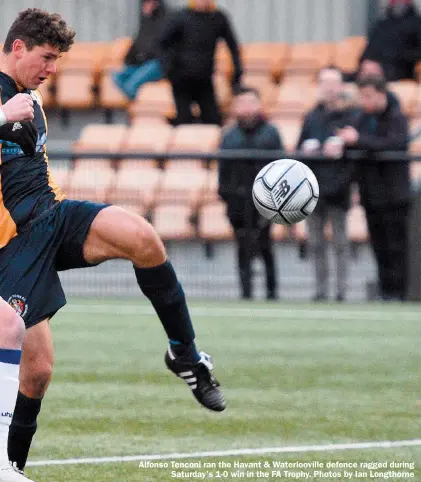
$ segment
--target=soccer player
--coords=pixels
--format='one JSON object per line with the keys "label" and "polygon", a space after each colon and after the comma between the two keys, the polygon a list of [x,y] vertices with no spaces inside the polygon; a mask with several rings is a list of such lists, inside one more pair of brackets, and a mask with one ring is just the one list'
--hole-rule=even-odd
{"label": "soccer player", "polygon": [[[14,467],[9,462],[7,447],[9,428],[15,406],[19,383],[19,366],[21,355],[22,344],[25,332],[25,326],[22,318],[0,297],[0,437],[0,482],[21,482],[29,480]],[[19,141],[23,151],[32,152],[35,148],[37,136],[35,126],[30,122],[34,116],[33,102],[29,94],[18,94],[0,108],[0,138],[13,142]],[[2,225],[1,219],[4,214],[0,206],[0,225]],[[20,132],[18,140],[16,132]]]}
{"label": "soccer player", "polygon": [[26,329],[20,371],[20,386],[9,434],[9,458],[21,471],[25,466],[32,438],[35,432],[42,399],[50,382],[53,365],[53,347],[49,320],[66,302],[57,271],[92,266],[107,260],[117,258],[131,260],[139,288],[151,302],[168,336],[169,345],[164,357],[167,367],[189,385],[195,398],[209,410],[224,411],[225,402],[218,383],[212,374],[213,364],[208,354],[196,350],[194,331],[182,287],[166,254],[163,244],[151,225],[145,219],[115,206],[66,200],[51,178],[46,151],[47,125],[40,94],[36,89],[50,75],[56,71],[55,61],[72,46],[75,33],[58,14],[52,14],[36,9],[27,9],[20,13],[10,28],[3,47],[4,59],[0,80],[3,102],[21,92],[29,92],[34,102],[34,120],[38,133],[36,152],[28,156],[17,146],[7,143],[3,143],[0,209],[4,214],[1,219],[0,232],[0,295],[14,307],[25,321]]}

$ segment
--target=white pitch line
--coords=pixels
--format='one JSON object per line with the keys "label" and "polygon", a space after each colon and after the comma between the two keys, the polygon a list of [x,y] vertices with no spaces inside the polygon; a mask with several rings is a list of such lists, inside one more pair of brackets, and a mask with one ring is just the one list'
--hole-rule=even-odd
{"label": "white pitch line", "polygon": [[337,451],[375,449],[389,449],[393,448],[421,446],[421,439],[414,440],[369,442],[314,445],[275,447],[263,448],[237,449],[218,451],[209,451],[186,453],[178,453],[125,456],[97,457],[98,458],[79,458],[56,460],[44,460],[28,462],[27,466],[44,466],[67,465],[94,464],[131,462],[162,460],[168,460],[200,458],[213,458],[233,456],[260,455],[294,453],[326,452]]}
{"label": "white pitch line", "polygon": [[[420,313],[403,311],[396,314],[385,311],[364,311],[360,310],[356,311],[347,311],[324,309],[291,309],[283,307],[277,308],[240,308],[226,307],[222,308],[204,307],[193,307],[189,308],[194,317],[242,318],[248,318],[250,319],[254,317],[275,319],[281,317],[287,317],[300,319],[305,318],[321,320],[355,320],[359,318],[368,319],[376,318],[383,320],[395,320],[397,316],[409,320],[420,321],[421,317]],[[85,304],[68,304],[64,310],[71,313],[84,314],[84,313],[97,314],[131,315],[146,316],[154,315],[155,313],[151,307],[145,306],[110,305],[110,304],[97,305]]]}

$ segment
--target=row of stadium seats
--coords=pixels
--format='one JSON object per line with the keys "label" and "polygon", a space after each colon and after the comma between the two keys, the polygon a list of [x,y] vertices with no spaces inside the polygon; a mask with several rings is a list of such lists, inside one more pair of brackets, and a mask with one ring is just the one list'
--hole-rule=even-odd
{"label": "row of stadium seats", "polygon": [[[150,122],[145,120],[129,127],[121,124],[89,124],[82,131],[78,140],[74,143],[73,149],[76,159],[78,153],[96,152],[113,153],[121,155],[120,167],[124,167],[126,162],[131,162],[124,159],[124,155],[128,153],[144,152],[157,153],[169,153],[173,154],[186,152],[209,153],[215,152],[218,148],[223,130],[217,126],[200,124],[172,126],[163,122]],[[286,149],[290,152],[294,151],[299,137],[302,125],[301,119],[277,118],[272,121],[279,131],[285,144]],[[174,159],[165,162],[165,169],[178,168],[187,168],[191,169],[207,167],[200,160],[194,161],[182,161]],[[412,178],[421,179],[421,162],[412,162],[411,166]],[[421,153],[421,140],[417,139],[411,142],[410,153]],[[157,166],[153,158],[152,160],[144,160],[138,164],[143,167]],[[412,130],[419,129],[420,125],[419,120],[414,119],[411,126]],[[86,166],[87,159],[76,161],[76,166],[80,163]],[[92,161],[93,166],[99,165],[99,160]]]}
{"label": "row of stadium seats", "polygon": [[[126,37],[110,42],[77,42],[72,48],[58,63],[57,74],[43,84],[40,88],[44,98],[45,106],[57,106],[67,109],[87,109],[98,106],[110,109],[127,107],[128,103],[112,82],[111,74],[122,67],[125,54],[131,43],[131,38]],[[253,77],[264,78],[266,82],[276,84],[282,79],[297,78],[313,80],[316,72],[323,66],[334,64],[346,71],[351,72],[357,68],[359,56],[365,45],[365,37],[350,37],[336,43],[302,43],[291,45],[284,43],[255,43],[241,45],[241,51],[245,75],[245,83],[251,83]],[[229,96],[228,81],[232,73],[232,61],[225,44],[221,43],[216,54],[216,82],[219,98]]]}

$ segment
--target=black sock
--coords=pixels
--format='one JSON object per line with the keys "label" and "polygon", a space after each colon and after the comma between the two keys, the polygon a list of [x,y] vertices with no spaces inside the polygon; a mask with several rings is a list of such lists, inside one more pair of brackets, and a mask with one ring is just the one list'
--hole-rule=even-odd
{"label": "black sock", "polygon": [[8,450],[9,460],[17,465],[18,470],[24,470],[27,460],[32,440],[37,428],[37,417],[41,408],[42,399],[33,399],[26,396],[19,391],[17,397],[16,404],[11,424],[9,429],[8,444]]}
{"label": "black sock", "polygon": [[200,360],[194,341],[195,335],[187,305],[185,295],[182,287],[178,280],[172,264],[167,260],[164,264],[151,268],[134,268],[136,276],[139,286],[144,294],[151,302],[163,326],[170,341],[172,349],[176,355],[191,358],[195,361]]}

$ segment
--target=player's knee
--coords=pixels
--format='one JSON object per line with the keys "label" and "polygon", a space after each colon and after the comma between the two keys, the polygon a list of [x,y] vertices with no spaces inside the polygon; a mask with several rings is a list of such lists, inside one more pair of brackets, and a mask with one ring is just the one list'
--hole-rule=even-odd
{"label": "player's knee", "polygon": [[19,349],[22,345],[25,332],[25,327],[23,319],[8,305],[5,303],[1,303],[0,310],[0,346],[11,349]]}
{"label": "player's knee", "polygon": [[151,267],[159,265],[165,262],[166,258],[166,253],[162,241],[152,226],[145,221],[137,226],[133,234],[134,241],[132,251],[132,262],[138,267]]}
{"label": "player's knee", "polygon": [[42,397],[45,393],[52,378],[53,366],[51,362],[45,360],[45,361],[36,362],[32,365],[31,370],[26,373],[25,374],[21,373],[21,378],[20,382],[22,388],[25,393],[34,398]]}

